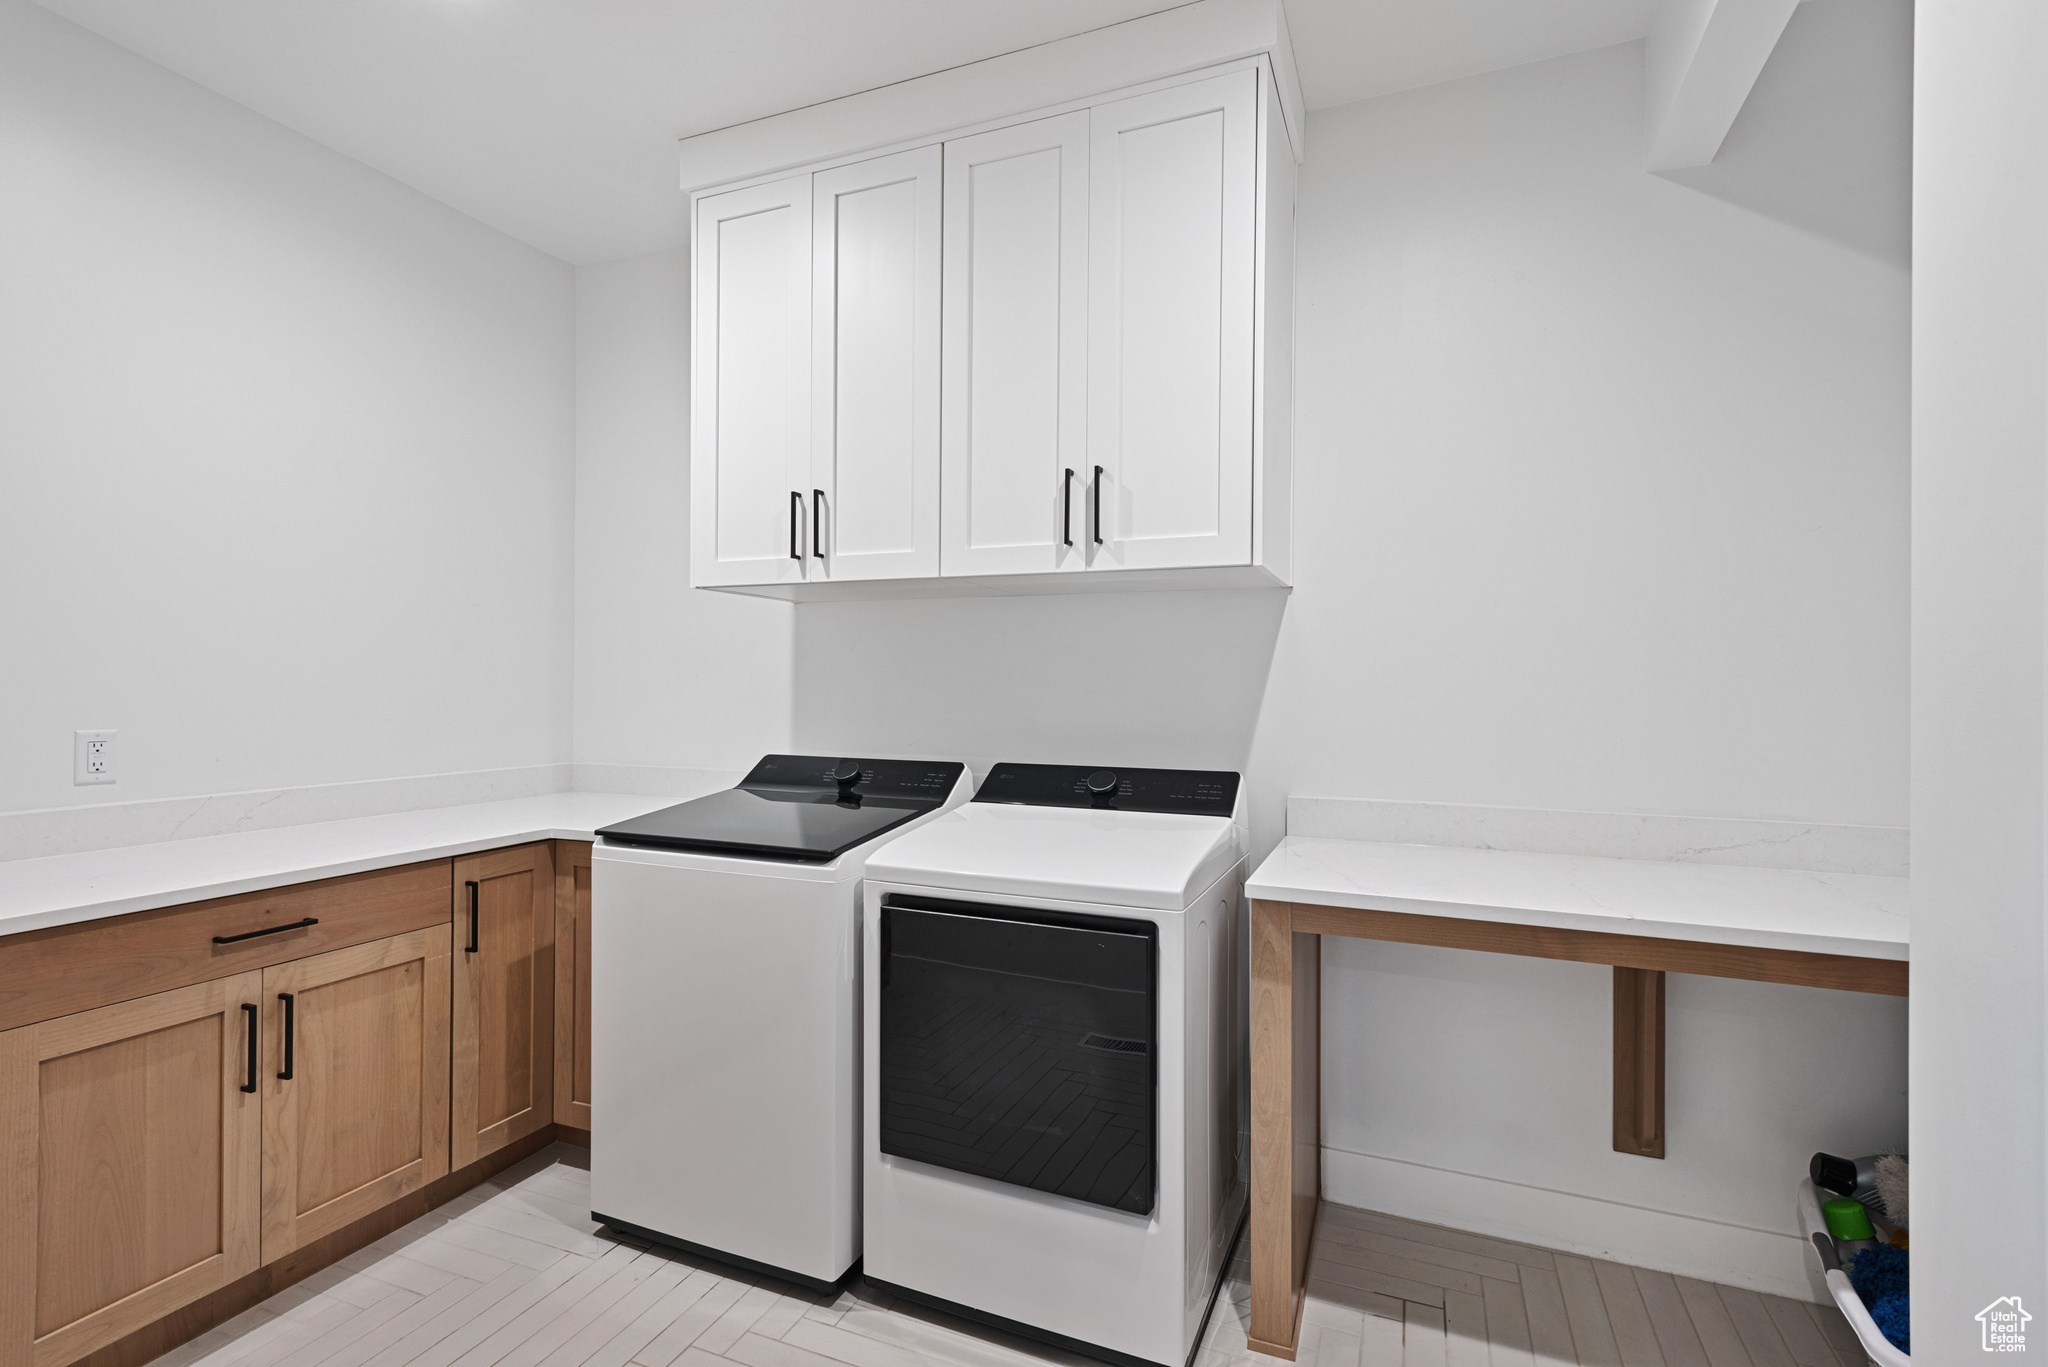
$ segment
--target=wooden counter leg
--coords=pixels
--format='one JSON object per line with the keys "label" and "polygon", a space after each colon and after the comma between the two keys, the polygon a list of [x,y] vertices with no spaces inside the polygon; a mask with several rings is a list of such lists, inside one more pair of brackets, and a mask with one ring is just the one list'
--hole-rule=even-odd
{"label": "wooden counter leg", "polygon": [[1294,1359],[1320,1187],[1319,1062],[1320,996],[1320,936],[1293,932],[1291,904],[1253,900],[1251,930],[1251,1302],[1248,1338],[1251,1349],[1287,1359]]}
{"label": "wooden counter leg", "polygon": [[1660,1159],[1665,1157],[1664,1095],[1665,1015],[1665,973],[1658,970],[1617,967],[1613,968],[1613,1147],[1614,1151]]}

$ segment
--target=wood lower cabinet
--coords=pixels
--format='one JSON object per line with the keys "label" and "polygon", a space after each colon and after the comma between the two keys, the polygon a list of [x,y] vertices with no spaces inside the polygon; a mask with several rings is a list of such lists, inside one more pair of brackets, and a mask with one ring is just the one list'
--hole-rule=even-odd
{"label": "wood lower cabinet", "polygon": [[552,844],[540,843],[464,857],[454,861],[453,967],[451,1161],[458,1168],[553,1122],[555,875]]}
{"label": "wood lower cabinet", "polygon": [[262,1093],[262,1255],[266,1263],[364,1216],[449,1172],[449,930],[439,926],[275,966],[262,972],[264,1027]]}
{"label": "wood lower cabinet", "polygon": [[260,1263],[261,1091],[251,1089],[261,1062],[252,1055],[265,983],[261,972],[246,972],[0,1033],[0,1367],[61,1367],[256,1269]]}
{"label": "wood lower cabinet", "polygon": [[135,1363],[179,1340],[171,1326],[210,1324],[199,1303],[237,1295],[284,1268],[292,1279],[355,1247],[348,1241],[395,1202],[433,1200],[429,1184],[475,1162],[479,1174],[514,1158],[557,1123],[589,1129],[589,842],[541,843],[0,939],[0,1367],[65,1367],[84,1358]]}
{"label": "wood lower cabinet", "polygon": [[558,1123],[584,1130],[591,1130],[590,1082],[591,1070],[591,843],[558,841],[556,845],[556,983],[554,1053],[554,1119]]}

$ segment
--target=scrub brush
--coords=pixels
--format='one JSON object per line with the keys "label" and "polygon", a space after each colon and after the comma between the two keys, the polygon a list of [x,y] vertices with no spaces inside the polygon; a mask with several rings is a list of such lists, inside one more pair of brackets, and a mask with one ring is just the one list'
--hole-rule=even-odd
{"label": "scrub brush", "polygon": [[1908,1161],[1904,1155],[1888,1154],[1877,1158],[1874,1169],[1874,1181],[1876,1192],[1888,1222],[1902,1230],[1908,1226]]}

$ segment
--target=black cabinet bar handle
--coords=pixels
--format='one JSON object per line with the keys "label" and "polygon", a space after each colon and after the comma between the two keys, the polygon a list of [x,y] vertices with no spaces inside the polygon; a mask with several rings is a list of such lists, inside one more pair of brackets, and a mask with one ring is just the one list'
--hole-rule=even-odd
{"label": "black cabinet bar handle", "polygon": [[244,1093],[253,1093],[257,1092],[258,1050],[258,1027],[259,1007],[253,1003],[243,1003],[241,1009],[246,1015],[246,1043],[247,1047],[246,1082],[238,1089]]}
{"label": "black cabinet bar handle", "polygon": [[479,951],[479,884],[475,881],[466,881],[465,885],[468,891],[469,909],[469,939],[465,949],[465,953],[474,953]]}
{"label": "black cabinet bar handle", "polygon": [[800,542],[800,522],[803,510],[803,500],[800,492],[792,489],[791,494],[790,521],[790,558],[800,561],[804,559]]}
{"label": "black cabinet bar handle", "polygon": [[283,1070],[277,1074],[278,1080],[292,1080],[294,1073],[294,1041],[295,1007],[293,993],[279,993],[278,998],[283,1004]]}
{"label": "black cabinet bar handle", "polygon": [[823,517],[822,504],[824,494],[821,489],[814,489],[812,513],[812,555],[822,560],[821,538]]}
{"label": "black cabinet bar handle", "polygon": [[307,917],[298,921],[234,935],[212,937],[212,942],[217,945],[234,943],[250,939],[318,925],[318,918]]}
{"label": "black cabinet bar handle", "polygon": [[1093,480],[1093,494],[1094,514],[1093,543],[1100,546],[1103,542],[1102,527],[1103,518],[1102,497],[1102,478],[1105,468],[1098,465],[1094,467]]}
{"label": "black cabinet bar handle", "polygon": [[1063,500],[1062,515],[1062,544],[1069,547],[1073,544],[1071,536],[1071,494],[1075,471],[1068,467],[1064,472],[1062,496]]}

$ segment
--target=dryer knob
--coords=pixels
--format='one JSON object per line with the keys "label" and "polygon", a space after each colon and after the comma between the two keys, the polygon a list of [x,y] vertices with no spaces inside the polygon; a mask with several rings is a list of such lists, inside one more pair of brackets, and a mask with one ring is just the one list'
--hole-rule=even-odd
{"label": "dryer knob", "polygon": [[828,772],[828,776],[839,785],[848,786],[858,782],[862,771],[859,761],[849,759],[839,761]]}
{"label": "dryer knob", "polygon": [[1089,774],[1086,781],[1087,790],[1092,794],[1100,796],[1114,793],[1119,785],[1118,775],[1114,771],[1098,770]]}

